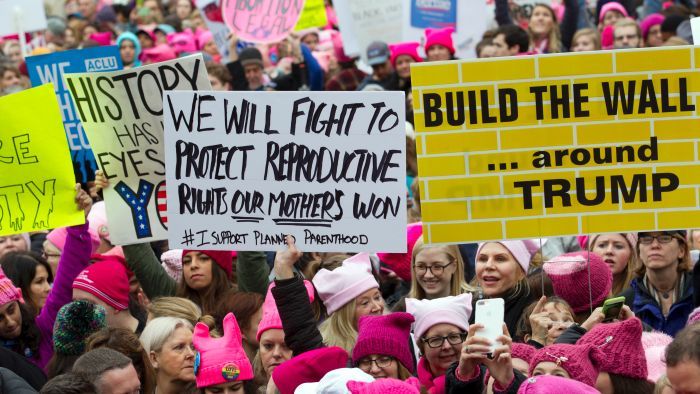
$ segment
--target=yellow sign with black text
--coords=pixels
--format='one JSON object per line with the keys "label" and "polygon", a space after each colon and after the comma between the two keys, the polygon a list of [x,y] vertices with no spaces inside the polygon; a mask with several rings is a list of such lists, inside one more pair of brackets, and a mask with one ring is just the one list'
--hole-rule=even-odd
{"label": "yellow sign with black text", "polygon": [[421,205],[425,242],[433,244],[545,237],[583,234],[688,228],[700,222],[700,165],[698,158],[700,139],[700,121],[697,98],[700,91],[700,48],[688,47],[610,51],[414,64],[411,69],[420,183]]}

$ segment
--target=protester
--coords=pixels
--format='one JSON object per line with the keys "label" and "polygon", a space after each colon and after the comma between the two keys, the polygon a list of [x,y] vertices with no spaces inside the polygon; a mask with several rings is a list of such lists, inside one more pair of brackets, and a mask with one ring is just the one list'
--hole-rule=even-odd
{"label": "protester", "polygon": [[434,29],[428,28],[425,32],[425,42],[424,47],[427,57],[426,61],[445,61],[454,59],[455,50],[452,37],[452,33],[454,32],[454,28],[450,27],[446,27],[441,29]]}
{"label": "protester", "polygon": [[416,372],[411,347],[410,328],[415,319],[410,314],[402,312],[396,312],[383,316],[364,316],[360,318],[358,325],[358,338],[352,353],[352,358],[354,365],[376,379],[385,378],[392,378],[402,380],[406,380]]}
{"label": "protester", "polygon": [[[616,234],[605,234],[593,236],[589,241],[589,250],[603,258],[604,262],[608,265],[613,275],[613,283],[611,293],[614,295],[620,295],[624,290],[628,289],[634,276],[634,271],[639,264],[636,251],[637,239],[636,234],[632,233]],[[631,300],[628,301],[626,305],[631,305]]]}
{"label": "protester", "polygon": [[461,253],[456,245],[431,247],[424,244],[421,236],[416,242],[413,248],[411,263],[412,271],[410,297],[418,299],[435,299],[448,296],[454,296],[475,290],[464,282],[464,264]]}
{"label": "protester", "polygon": [[0,265],[7,276],[22,292],[25,298],[26,305],[31,308],[34,315],[38,314],[41,309],[45,304],[49,294],[54,277],[50,265],[42,257],[31,252],[13,252],[6,255],[0,259]]}
{"label": "protester", "polygon": [[585,28],[583,29],[577,30],[572,39],[571,51],[574,52],[601,50],[601,42],[599,32],[591,28]]}
{"label": "protester", "polygon": [[628,19],[620,19],[614,25],[613,35],[614,37],[614,48],[617,49],[638,48],[642,46],[643,42],[641,29],[637,23]]}
{"label": "protester", "polygon": [[700,392],[700,381],[696,378],[700,372],[700,353],[697,352],[700,348],[700,325],[696,324],[688,327],[678,333],[674,340],[668,345],[665,355],[665,361],[667,366],[666,375],[671,386],[675,393],[696,393]]}
{"label": "protester", "polygon": [[188,321],[171,317],[158,317],[149,322],[140,337],[144,349],[148,355],[153,369],[156,373],[156,393],[178,393],[193,392],[195,377],[194,373],[195,351],[192,342],[192,327]]}
{"label": "protester", "polygon": [[137,373],[130,359],[119,352],[106,348],[100,348],[88,352],[82,355],[75,363],[73,369],[73,373],[80,375],[90,382],[95,385],[98,393],[112,393],[135,394],[139,393],[141,388]]}

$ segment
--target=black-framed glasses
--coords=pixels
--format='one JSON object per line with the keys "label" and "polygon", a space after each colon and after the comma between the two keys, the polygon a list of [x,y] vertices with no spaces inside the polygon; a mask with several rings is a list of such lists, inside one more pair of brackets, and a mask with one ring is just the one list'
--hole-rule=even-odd
{"label": "black-framed glasses", "polygon": [[443,345],[445,340],[452,345],[458,345],[462,343],[466,340],[467,334],[463,332],[461,333],[452,333],[446,336],[438,336],[427,338],[420,338],[425,343],[431,348],[439,348]]}
{"label": "black-framed glasses", "polygon": [[371,358],[365,358],[361,359],[358,363],[358,368],[366,372],[370,371],[372,367],[372,363],[376,364],[378,368],[384,368],[389,367],[394,360],[394,358],[390,356],[382,356],[373,359]]}
{"label": "black-framed glasses", "polygon": [[671,235],[667,234],[661,234],[656,236],[652,235],[643,235],[638,237],[638,242],[641,244],[648,245],[652,244],[655,238],[660,244],[666,244],[672,242],[675,237]]}
{"label": "black-framed glasses", "polygon": [[445,268],[449,266],[455,262],[453,261],[443,265],[436,264],[431,266],[421,265],[414,265],[415,270],[418,275],[424,275],[430,269],[431,274],[435,276],[439,276],[443,274]]}

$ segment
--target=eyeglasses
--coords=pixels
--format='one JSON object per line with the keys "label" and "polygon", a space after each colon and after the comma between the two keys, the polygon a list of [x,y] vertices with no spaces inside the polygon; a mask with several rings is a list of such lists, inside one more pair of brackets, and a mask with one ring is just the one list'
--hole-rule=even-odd
{"label": "eyeglasses", "polygon": [[453,345],[457,345],[463,343],[467,337],[467,333],[452,333],[446,336],[439,336],[427,338],[420,339],[425,343],[431,348],[439,348],[443,345],[445,340],[447,340],[449,344]]}
{"label": "eyeglasses", "polygon": [[441,276],[444,271],[444,269],[454,263],[454,261],[444,265],[440,265],[436,264],[431,266],[421,265],[414,265],[415,270],[418,275],[424,275],[430,269],[431,274],[435,276]]}
{"label": "eyeglasses", "polygon": [[647,235],[639,236],[637,241],[641,244],[648,245],[653,243],[654,239],[655,239],[661,244],[666,244],[672,242],[674,238],[672,235],[664,234],[663,234],[655,236],[651,235]]}
{"label": "eyeglasses", "polygon": [[49,253],[43,252],[42,255],[43,258],[47,260],[52,257],[60,258],[61,254],[53,253]]}
{"label": "eyeglasses", "polygon": [[394,358],[389,356],[382,356],[375,359],[367,358],[359,360],[358,366],[362,371],[368,372],[372,367],[372,363],[376,364],[378,368],[384,368],[389,367],[394,360]]}

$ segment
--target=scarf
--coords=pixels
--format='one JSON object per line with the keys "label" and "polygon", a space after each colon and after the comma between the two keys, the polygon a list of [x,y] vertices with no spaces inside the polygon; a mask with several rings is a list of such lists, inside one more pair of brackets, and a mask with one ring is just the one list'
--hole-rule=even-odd
{"label": "scarf", "polygon": [[425,357],[421,357],[418,364],[417,369],[418,380],[420,381],[421,385],[427,389],[429,394],[445,394],[446,378],[444,374],[438,377],[434,377],[431,371],[427,361]]}

